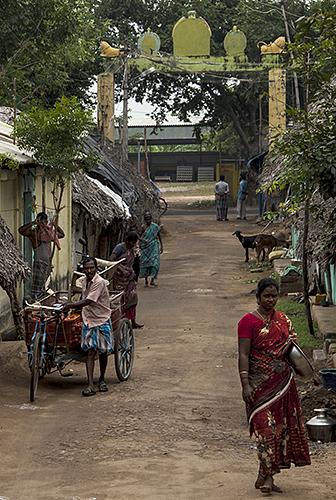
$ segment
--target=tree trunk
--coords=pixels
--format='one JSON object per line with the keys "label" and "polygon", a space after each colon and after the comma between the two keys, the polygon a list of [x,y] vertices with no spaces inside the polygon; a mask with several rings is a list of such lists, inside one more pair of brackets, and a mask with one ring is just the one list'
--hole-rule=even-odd
{"label": "tree trunk", "polygon": [[307,246],[309,223],[309,190],[308,188],[305,202],[304,213],[304,226],[303,230],[302,253],[302,260],[303,282],[303,291],[306,314],[310,334],[314,336],[314,331],[312,318],[308,290],[309,290],[308,267],[307,250]]}
{"label": "tree trunk", "polygon": [[16,331],[16,338],[19,340],[23,340],[25,337],[25,331],[23,319],[21,314],[21,310],[16,291],[15,282],[6,286],[4,285],[2,286],[9,298],[11,306],[11,308],[14,324]]}

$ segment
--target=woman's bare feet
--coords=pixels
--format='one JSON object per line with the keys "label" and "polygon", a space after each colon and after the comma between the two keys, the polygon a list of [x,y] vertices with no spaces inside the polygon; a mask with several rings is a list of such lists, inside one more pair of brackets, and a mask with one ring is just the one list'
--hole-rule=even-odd
{"label": "woman's bare feet", "polygon": [[150,283],[151,286],[158,286],[155,282],[153,278]]}
{"label": "woman's bare feet", "polygon": [[262,493],[270,494],[272,491],[280,493],[282,493],[282,489],[274,484],[272,475],[264,479],[259,474],[258,477],[256,481],[255,486],[256,489],[260,489]]}

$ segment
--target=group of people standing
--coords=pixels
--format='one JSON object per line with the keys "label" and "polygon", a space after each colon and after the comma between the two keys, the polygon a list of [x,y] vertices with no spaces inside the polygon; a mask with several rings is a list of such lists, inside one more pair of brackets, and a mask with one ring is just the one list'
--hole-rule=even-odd
{"label": "group of people standing", "polygon": [[[215,186],[215,194],[217,198],[216,207],[216,215],[217,221],[227,221],[229,220],[227,216],[228,212],[228,198],[227,196],[230,190],[229,185],[225,180],[225,176],[221,174],[220,180]],[[246,219],[246,206],[247,186],[246,173],[240,173],[239,184],[239,188],[237,198],[237,220],[242,219]]]}
{"label": "group of people standing", "polygon": [[133,328],[141,328],[144,326],[136,322],[136,307],[138,302],[137,291],[137,283],[139,278],[145,278],[145,286],[148,287],[148,280],[150,280],[149,286],[157,286],[156,281],[160,266],[160,255],[163,251],[163,246],[160,231],[160,226],[152,221],[152,217],[150,213],[145,213],[145,221],[138,234],[136,226],[131,226],[131,231],[125,236],[125,241],[119,244],[114,248],[109,260],[114,261],[121,259],[126,259],[119,266],[113,277],[113,288],[117,291],[125,291],[125,317],[131,320]]}

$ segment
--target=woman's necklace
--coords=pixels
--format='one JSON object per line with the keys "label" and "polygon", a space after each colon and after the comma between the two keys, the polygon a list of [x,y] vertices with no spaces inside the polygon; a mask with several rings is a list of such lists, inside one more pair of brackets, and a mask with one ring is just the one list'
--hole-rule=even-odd
{"label": "woman's necklace", "polygon": [[256,310],[255,310],[258,316],[264,321],[265,320],[267,316],[263,316],[258,310],[257,308]]}

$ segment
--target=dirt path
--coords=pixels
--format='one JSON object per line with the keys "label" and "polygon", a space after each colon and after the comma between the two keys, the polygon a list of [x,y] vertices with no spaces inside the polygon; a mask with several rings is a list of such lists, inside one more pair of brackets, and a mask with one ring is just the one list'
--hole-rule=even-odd
{"label": "dirt path", "polygon": [[[252,275],[243,269],[244,252],[237,239],[231,236],[237,222],[219,223],[212,217],[201,214],[197,217],[187,215],[180,217],[167,216],[164,220],[167,235],[164,239],[164,248],[158,288],[145,288],[139,283],[138,321],[146,325],[145,329],[136,331],[136,357],[131,379],[122,384],[117,381],[111,357],[108,372],[109,392],[85,399],[80,394],[86,383],[84,364],[73,364],[74,377],[61,379],[59,375],[48,375],[40,382],[35,403],[29,404],[29,377],[23,343],[3,343],[0,347],[0,440],[1,447],[0,500],[154,500],[257,499],[263,495],[253,488],[257,465],[254,441],[250,441],[237,373],[236,325],[239,319],[254,306],[254,284],[248,283]],[[336,446],[312,446],[313,466],[284,471],[276,481],[285,490],[280,498],[301,500],[332,499],[336,497],[336,478],[334,472]],[[241,230],[251,234],[254,230],[249,221],[240,223]],[[12,354],[11,362],[6,362],[9,350]]]}

